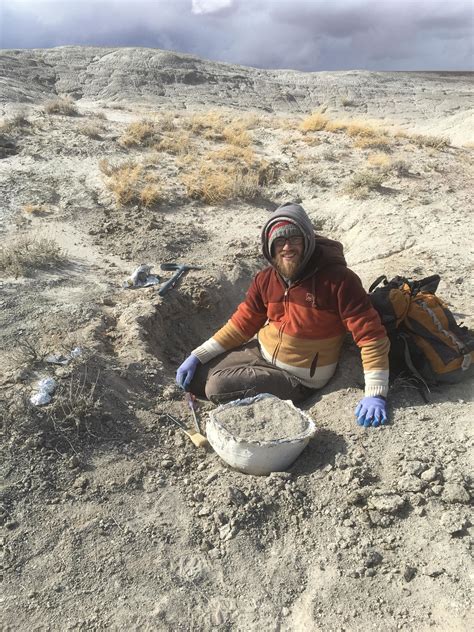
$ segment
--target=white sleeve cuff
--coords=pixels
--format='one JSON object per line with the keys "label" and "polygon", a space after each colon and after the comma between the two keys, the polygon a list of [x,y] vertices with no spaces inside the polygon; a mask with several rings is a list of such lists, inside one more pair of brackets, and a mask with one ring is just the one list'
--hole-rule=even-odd
{"label": "white sleeve cuff", "polygon": [[209,361],[227,351],[212,337],[206,341],[198,347],[192,351],[193,355],[197,356],[201,363],[204,364]]}
{"label": "white sleeve cuff", "polygon": [[375,371],[368,371],[364,372],[365,382],[365,397],[378,396],[386,397],[388,392],[389,378],[389,370],[377,370]]}

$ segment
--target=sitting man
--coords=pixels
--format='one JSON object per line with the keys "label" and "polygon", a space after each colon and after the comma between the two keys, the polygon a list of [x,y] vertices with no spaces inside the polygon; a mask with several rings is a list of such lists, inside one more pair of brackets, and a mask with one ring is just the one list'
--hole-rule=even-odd
{"label": "sitting man", "polygon": [[209,339],[194,350],[178,369],[176,378],[179,386],[216,403],[222,403],[267,392],[299,404],[311,395],[313,390],[323,387],[334,374],[346,331],[350,331],[361,352],[365,381],[365,396],[355,409],[359,425],[376,426],[387,422],[386,403],[389,376],[388,363],[389,342],[386,332],[357,275],[347,268],[340,243],[315,234],[309,217],[299,204],[281,205],[270,217],[262,229],[263,254],[271,265],[256,274],[244,299],[226,324]]}

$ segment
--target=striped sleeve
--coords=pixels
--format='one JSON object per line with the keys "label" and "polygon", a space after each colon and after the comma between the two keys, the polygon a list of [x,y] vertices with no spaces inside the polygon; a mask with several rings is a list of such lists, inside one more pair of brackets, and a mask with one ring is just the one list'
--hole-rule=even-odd
{"label": "striped sleeve", "polygon": [[191,352],[198,357],[201,363],[205,363],[225,352],[240,346],[250,340],[260,329],[267,320],[267,312],[258,287],[258,279],[259,275],[257,274],[252,283],[248,291],[245,299],[238,307],[227,323],[220,329],[209,339]]}
{"label": "striped sleeve", "polygon": [[339,311],[345,327],[352,335],[356,344],[360,347],[365,380],[365,396],[386,396],[388,391],[389,373],[389,363],[388,356],[390,345],[385,329],[376,310],[372,306],[370,300],[359,279],[352,271],[348,271],[338,290],[338,301]]}

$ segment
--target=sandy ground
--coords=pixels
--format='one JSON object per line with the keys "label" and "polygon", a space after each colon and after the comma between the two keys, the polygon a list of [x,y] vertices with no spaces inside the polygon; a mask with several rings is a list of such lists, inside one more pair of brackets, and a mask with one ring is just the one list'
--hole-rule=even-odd
{"label": "sandy ground", "polygon": [[[138,103],[121,109],[78,101],[78,116],[45,115],[40,103],[28,106],[26,123],[3,131],[4,158],[0,161],[2,243],[8,249],[20,235],[51,239],[65,251],[64,263],[15,278],[4,273],[0,281],[1,404],[3,423],[5,585],[3,622],[5,630],[264,630],[269,631],[468,630],[471,611],[472,383],[434,389],[428,405],[407,380],[393,384],[390,396],[390,425],[380,429],[360,429],[352,413],[364,390],[358,349],[348,340],[335,378],[302,407],[316,422],[317,434],[289,471],[256,478],[229,469],[212,450],[198,450],[163,414],[191,421],[181,392],[173,385],[176,368],[189,352],[226,320],[243,295],[253,274],[265,264],[259,250],[259,228],[278,202],[300,200],[321,233],[343,242],[348,262],[367,286],[378,274],[402,274],[416,278],[439,272],[442,279],[439,292],[460,319],[472,325],[472,147],[424,146],[409,137],[390,136],[389,148],[354,147],[354,139],[344,132],[303,134],[295,117],[255,113],[250,123],[245,112],[222,112],[229,120],[244,119],[254,153],[276,168],[277,176],[262,185],[257,197],[208,204],[188,197],[180,178],[204,152],[222,148],[224,140],[193,132],[188,139],[190,160],[163,150],[157,158],[141,146],[123,147],[118,142],[130,123],[146,118],[162,123],[163,111]],[[116,203],[98,162],[105,158],[112,162],[136,161],[163,186],[167,195],[154,205]],[[121,285],[139,263],[149,263],[165,281],[170,275],[159,270],[163,261],[200,265],[163,299],[153,289],[125,290]],[[53,375],[59,384],[51,405],[37,408],[27,402],[38,378]],[[364,197],[347,193],[347,185],[358,172],[382,173],[383,183]],[[84,353],[63,367],[44,361],[50,353],[67,353],[78,345]],[[101,126],[97,139],[80,131],[87,123]],[[204,426],[211,403],[202,401],[198,412]],[[175,112],[178,128],[193,112]]]}

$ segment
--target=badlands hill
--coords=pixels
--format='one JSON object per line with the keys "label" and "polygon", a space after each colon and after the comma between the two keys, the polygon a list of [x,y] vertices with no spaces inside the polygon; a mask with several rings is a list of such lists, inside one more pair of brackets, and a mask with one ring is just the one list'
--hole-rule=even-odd
{"label": "badlands hill", "polygon": [[[465,73],[322,72],[266,71],[216,63],[160,50],[65,47],[46,50],[0,51],[0,415],[4,429],[2,449],[5,562],[4,627],[9,630],[269,631],[274,632],[468,631],[472,612],[472,380],[433,389],[427,403],[406,375],[393,380],[389,397],[390,425],[377,429],[358,428],[352,413],[364,390],[359,351],[348,336],[336,376],[302,406],[317,424],[317,434],[290,470],[265,477],[248,476],[228,468],[212,450],[197,450],[167,415],[190,424],[190,413],[174,380],[176,368],[189,352],[224,323],[243,296],[253,274],[264,266],[258,233],[270,210],[289,199],[303,203],[318,232],[343,242],[347,262],[367,287],[380,274],[420,277],[441,274],[439,292],[459,319],[473,327],[472,222],[472,75]],[[171,274],[160,269],[162,262],[196,265],[167,296],[159,297],[155,288],[129,289],[123,283],[140,263],[147,263],[164,282]],[[39,380],[50,377],[57,383],[50,403],[41,407],[30,402]],[[204,428],[213,404],[201,400],[198,413]]]}
{"label": "badlands hill", "polygon": [[254,109],[269,112],[305,113],[324,107],[336,112],[352,112],[398,124],[405,123],[427,133],[449,134],[453,142],[463,143],[467,127],[473,134],[472,93],[473,72],[377,72],[357,71],[305,73],[289,70],[269,71],[203,60],[197,57],[163,50],[131,48],[103,48],[66,46],[52,49],[6,50],[0,55],[1,103],[13,102],[36,103],[60,94],[84,101],[141,102],[167,107],[191,109],[221,106],[244,110]]}

